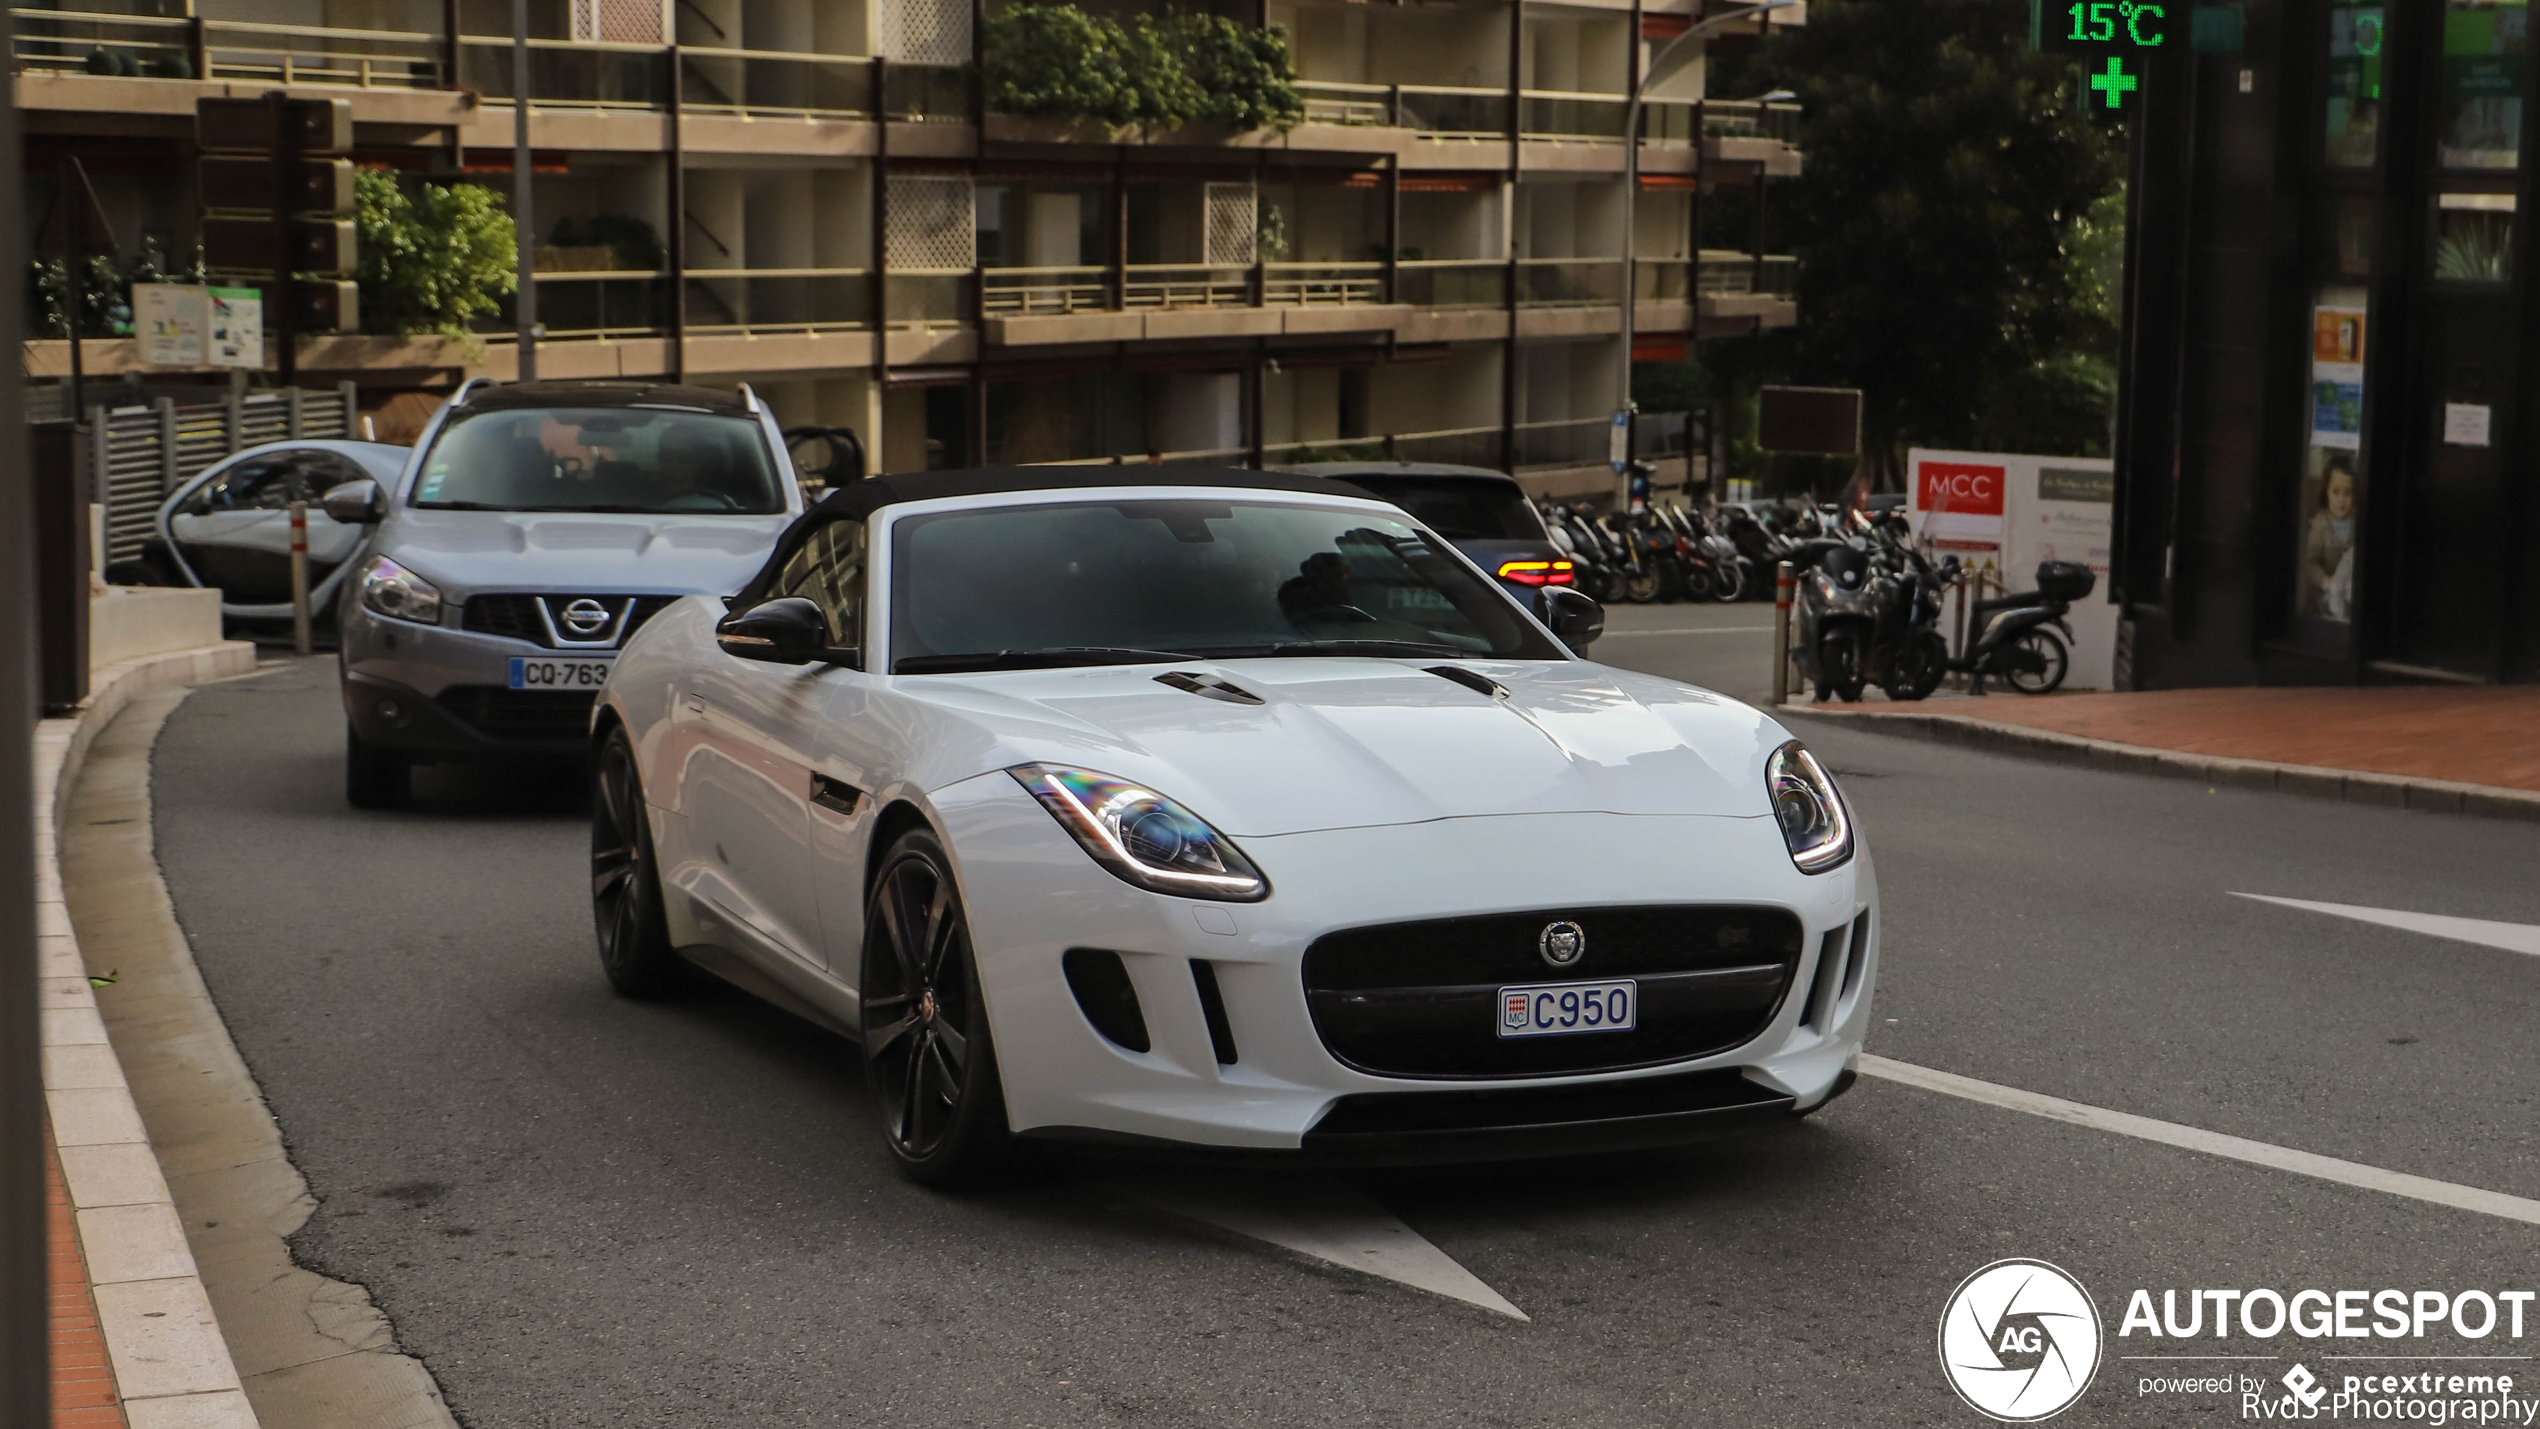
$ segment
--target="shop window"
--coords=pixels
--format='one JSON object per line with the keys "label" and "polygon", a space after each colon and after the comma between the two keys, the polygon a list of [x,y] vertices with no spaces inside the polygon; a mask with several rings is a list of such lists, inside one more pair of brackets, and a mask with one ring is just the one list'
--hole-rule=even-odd
{"label": "shop window", "polygon": [[2522,88],[2529,8],[2528,0],[2447,0],[2443,33],[2443,73],[2438,135],[2438,163],[2447,169],[2512,169],[2518,165],[2522,115]]}
{"label": "shop window", "polygon": [[2438,281],[2486,284],[2511,283],[2516,199],[2510,194],[2482,193],[2443,193],[2435,196],[2434,225],[2430,250],[2431,276]]}
{"label": "shop window", "polygon": [[2374,164],[2382,96],[2384,25],[2383,5],[2339,5],[2330,7],[2323,160],[2333,168],[2364,168]]}
{"label": "shop window", "polygon": [[2363,504],[2364,461],[2363,427],[2365,354],[2369,330],[2365,291],[2357,286],[2323,285],[2316,290],[2312,311],[2309,428],[2297,518],[2294,608],[2297,616],[2344,625],[2352,621],[2355,551]]}

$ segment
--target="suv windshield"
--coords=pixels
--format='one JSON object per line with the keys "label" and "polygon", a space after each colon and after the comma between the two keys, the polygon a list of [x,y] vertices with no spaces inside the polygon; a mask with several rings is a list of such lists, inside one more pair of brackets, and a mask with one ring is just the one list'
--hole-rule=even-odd
{"label": "suv windshield", "polygon": [[622,407],[523,409],[454,413],[441,429],[425,463],[413,502],[416,507],[477,510],[724,514],[777,514],[786,508],[761,432],[747,419],[687,411]]}
{"label": "suv windshield", "polygon": [[1139,663],[1191,657],[1342,655],[1559,659],[1564,655],[1494,587],[1406,522],[1365,511],[1258,502],[1167,500],[1018,506],[912,516],[895,523],[892,567],[893,673],[915,674],[1070,664]]}
{"label": "suv windshield", "polygon": [[1451,540],[1500,539],[1542,541],[1547,538],[1540,524],[1515,483],[1473,478],[1348,475],[1340,478],[1408,511],[1431,530]]}

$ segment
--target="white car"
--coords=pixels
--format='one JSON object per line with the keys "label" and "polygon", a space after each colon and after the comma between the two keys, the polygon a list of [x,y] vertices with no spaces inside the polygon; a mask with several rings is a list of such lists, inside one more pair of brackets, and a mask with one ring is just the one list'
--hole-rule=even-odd
{"label": "white car", "polygon": [[1602,612],[1577,592],[1547,587],[1536,614],[1402,511],[1326,479],[1267,473],[1039,469],[888,476],[841,488],[789,529],[760,575],[729,601],[691,596],[657,615],[626,646],[594,710],[593,895],[603,967],[621,992],[651,996],[677,987],[682,955],[858,1040],[889,1147],[912,1177],[945,1186],[993,1177],[1017,1137],[1274,1153],[1343,1162],[1484,1159],[1666,1144],[1815,1110],[1849,1086],[1869,1021],[1880,937],[1874,875],[1840,791],[1800,744],[1762,712],[1700,689],[1577,660],[1561,641],[1591,636]]}
{"label": "white car", "polygon": [[140,556],[107,572],[110,582],[139,585],[213,587],[222,590],[224,617],[247,620],[291,619],[289,503],[305,501],[311,610],[325,613],[369,534],[360,526],[337,522],[322,509],[323,494],[342,483],[365,480],[391,484],[410,454],[406,447],[351,440],[313,439],[273,443],[246,449],[209,467],[171,492],[156,512]]}

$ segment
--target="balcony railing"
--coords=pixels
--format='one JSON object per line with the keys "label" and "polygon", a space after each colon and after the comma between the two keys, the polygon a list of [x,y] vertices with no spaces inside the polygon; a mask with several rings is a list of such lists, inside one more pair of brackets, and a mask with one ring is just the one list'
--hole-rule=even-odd
{"label": "balcony railing", "polygon": [[1096,266],[989,268],[982,273],[984,310],[989,316],[1051,315],[1111,310],[1110,269]]}
{"label": "balcony railing", "polygon": [[1446,308],[1502,308],[1506,305],[1508,264],[1505,259],[1473,259],[1469,260],[1410,260],[1399,263],[1397,277],[1397,301],[1423,307]]}
{"label": "balcony railing", "polygon": [[[605,110],[645,110],[666,108],[670,94],[669,51],[663,47],[529,39],[529,98],[534,105]],[[464,35],[459,42],[460,84],[489,100],[508,102],[514,99],[512,40]]]}
{"label": "balcony railing", "polygon": [[1701,255],[1699,291],[1705,295],[1765,294],[1786,297],[1794,295],[1799,263],[1795,255],[1756,255],[1730,250],[1704,250]]}
{"label": "balcony railing", "polygon": [[683,111],[765,117],[835,118],[868,116],[872,111],[872,61],[863,57],[769,52],[734,49],[683,48],[680,53],[680,95]]}
{"label": "balcony railing", "polygon": [[1701,106],[1702,131],[1705,137],[1728,138],[1766,138],[1794,144],[1801,105],[1752,101],[1704,101]]}
{"label": "balcony railing", "polygon": [[1544,307],[1620,305],[1621,263],[1614,259],[1525,259],[1518,262],[1519,300],[1520,307]]}
{"label": "balcony railing", "polygon": [[1263,449],[1263,465],[1273,467],[1335,461],[1406,461],[1435,462],[1489,467],[1499,464],[1502,428],[1494,426],[1349,437],[1334,437],[1266,445]]}
{"label": "balcony railing", "polygon": [[1240,307],[1251,306],[1250,268],[1242,266],[1134,264],[1127,267],[1123,306],[1133,309],[1166,309]]}
{"label": "balcony railing", "polygon": [[1513,464],[1519,468],[1567,467],[1605,464],[1608,456],[1610,421],[1605,416],[1576,419],[1522,423],[1515,428],[1516,449]]}
{"label": "balcony railing", "polygon": [[[542,274],[535,278],[541,341],[591,341],[658,336],[671,330],[671,281],[668,273],[634,270]],[[479,318],[474,327],[487,338],[499,341],[513,334],[515,319],[510,302],[503,303],[502,311]]]}
{"label": "balcony railing", "polygon": [[687,279],[687,329],[692,332],[770,335],[866,330],[871,327],[872,284],[869,270],[857,268],[771,268],[726,272],[690,270]]}
{"label": "balcony railing", "polygon": [[1398,98],[1396,124],[1433,139],[1503,139],[1508,133],[1509,96],[1504,89],[1404,85],[1396,87]]}
{"label": "balcony railing", "polygon": [[1585,142],[1621,143],[1629,101],[1621,96],[1529,90],[1521,93],[1521,133],[1525,138]]}
{"label": "balcony railing", "polygon": [[215,78],[269,84],[342,85],[366,88],[435,88],[444,82],[444,49],[439,36],[423,33],[40,9],[12,9],[13,59],[19,70],[69,71],[153,78]]}
{"label": "balcony railing", "polygon": [[887,310],[889,327],[896,330],[944,330],[964,327],[969,321],[970,298],[977,275],[970,269],[893,269],[887,273]]}
{"label": "balcony railing", "polygon": [[1390,126],[1395,122],[1391,86],[1312,81],[1300,81],[1297,86],[1304,105],[1306,122],[1358,126]]}
{"label": "balcony railing", "polygon": [[1271,305],[1325,306],[1370,304],[1384,301],[1383,264],[1379,262],[1355,262],[1347,263],[1266,263],[1263,290],[1264,303]]}
{"label": "balcony railing", "polygon": [[1703,101],[1679,100],[1645,100],[1642,111],[1640,132],[1644,145],[1690,147],[1698,141],[1702,128]]}

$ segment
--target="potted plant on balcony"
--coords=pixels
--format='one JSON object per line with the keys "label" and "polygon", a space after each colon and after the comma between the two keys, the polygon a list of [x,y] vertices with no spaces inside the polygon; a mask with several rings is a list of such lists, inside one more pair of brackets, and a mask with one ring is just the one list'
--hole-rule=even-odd
{"label": "potted plant on balcony", "polygon": [[1129,25],[1065,4],[1018,4],[990,16],[983,37],[986,108],[1002,120],[997,138],[1111,142],[1132,129],[1148,140],[1174,135],[1205,142],[1264,128],[1284,131],[1302,120],[1303,106],[1284,34],[1208,15],[1137,16]]}

